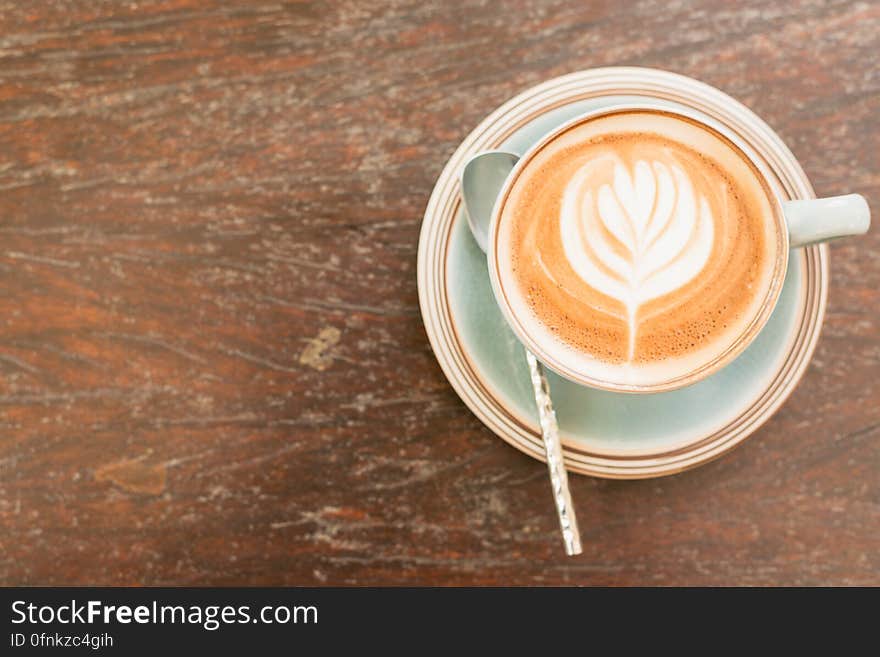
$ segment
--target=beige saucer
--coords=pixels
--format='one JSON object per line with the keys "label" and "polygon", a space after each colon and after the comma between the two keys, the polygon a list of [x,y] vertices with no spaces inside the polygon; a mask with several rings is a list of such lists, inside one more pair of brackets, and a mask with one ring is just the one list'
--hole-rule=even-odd
{"label": "beige saucer", "polygon": [[[487,117],[462,143],[441,173],[427,207],[421,231],[418,260],[418,282],[422,317],[434,352],[448,380],[467,406],[498,436],[529,455],[543,460],[543,449],[521,349],[504,322],[489,289],[484,258],[472,240],[460,210],[458,174],[466,159],[478,151],[501,148],[520,152],[563,121],[600,106],[648,99],[696,110],[734,130],[755,149],[775,178],[773,183],[783,198],[814,198],[812,187],[795,158],[775,133],[751,111],[716,89],[686,77],[655,70],[636,68],[604,68],[575,73],[543,83],[510,100]],[[734,362],[702,382],[678,391],[648,395],[630,395],[597,391],[552,376],[551,387],[559,418],[566,465],[570,471],[610,478],[641,478],[668,475],[705,463],[736,446],[763,424],[791,394],[807,367],[817,341],[824,314],[828,280],[828,247],[815,246],[790,252],[789,273],[776,311],[753,345]]]}

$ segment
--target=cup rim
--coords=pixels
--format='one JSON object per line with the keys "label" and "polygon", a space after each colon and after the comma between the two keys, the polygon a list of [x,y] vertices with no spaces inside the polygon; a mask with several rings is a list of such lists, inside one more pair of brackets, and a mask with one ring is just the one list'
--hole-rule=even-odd
{"label": "cup rim", "polygon": [[[790,241],[779,191],[771,183],[772,178],[767,166],[753,148],[723,123],[689,108],[674,108],[649,102],[627,102],[589,111],[570,119],[549,132],[527,149],[510,172],[493,205],[488,240],[487,260],[491,287],[497,303],[506,321],[522,344],[537,357],[540,362],[561,376],[578,384],[611,392],[645,394],[672,391],[698,382],[712,375],[737,358],[754,340],[768,321],[778,301],[787,272]],[[770,286],[759,310],[735,341],[709,362],[685,374],[649,384],[636,384],[605,380],[577,370],[550,356],[527,330],[513,311],[501,280],[497,251],[497,242],[502,210],[514,183],[536,154],[548,143],[563,133],[581,124],[604,116],[631,111],[646,111],[676,116],[688,119],[713,132],[732,146],[759,173],[774,212],[779,240],[778,252]]]}

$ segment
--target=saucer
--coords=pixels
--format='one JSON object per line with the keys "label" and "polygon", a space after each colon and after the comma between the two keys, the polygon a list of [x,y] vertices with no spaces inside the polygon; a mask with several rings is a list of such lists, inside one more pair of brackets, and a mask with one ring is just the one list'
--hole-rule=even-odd
{"label": "saucer", "polygon": [[[436,358],[453,388],[475,415],[499,437],[529,455],[544,461],[543,446],[523,348],[504,321],[491,290],[485,256],[471,236],[461,208],[458,179],[461,167],[473,153],[496,148],[521,152],[561,123],[589,111],[611,105],[647,101],[696,110],[736,132],[753,147],[775,179],[770,181],[783,198],[814,198],[813,189],[796,159],[776,134],[748,108],[713,87],[676,74],[647,68],[598,68],[562,76],[532,88],[496,109],[464,140],[443,169],[430,198],[422,224],[418,255],[418,288],[423,321]],[[607,392],[579,385],[548,372],[568,471],[608,478],[646,478],[673,474],[702,464],[725,453],[754,433],[786,401],[805,371],[817,342],[825,310],[828,282],[828,247],[823,245],[791,251],[787,275],[777,306],[765,327],[744,353],[717,373],[697,383],[674,391],[645,395]]]}

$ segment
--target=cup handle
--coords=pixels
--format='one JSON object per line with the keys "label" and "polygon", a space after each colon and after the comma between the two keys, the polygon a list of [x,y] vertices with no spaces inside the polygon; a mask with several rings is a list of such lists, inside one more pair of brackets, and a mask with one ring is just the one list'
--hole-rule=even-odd
{"label": "cup handle", "polygon": [[870,212],[866,199],[857,193],[839,196],[816,199],[787,201],[783,202],[783,211],[788,228],[791,248],[800,247],[841,237],[864,234],[868,230],[870,223]]}

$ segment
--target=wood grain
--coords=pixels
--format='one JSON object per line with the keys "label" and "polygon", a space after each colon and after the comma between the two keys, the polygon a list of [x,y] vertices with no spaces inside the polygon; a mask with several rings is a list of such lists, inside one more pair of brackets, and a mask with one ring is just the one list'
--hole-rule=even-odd
{"label": "wood grain", "polygon": [[834,244],[828,319],[813,364],[792,399],[744,447],[703,468],[667,479],[636,482],[572,479],[586,551],[579,559],[564,560],[544,467],[496,439],[458,401],[433,358],[418,313],[415,260],[421,216],[434,181],[457,144],[493,107],[532,84],[573,70],[615,64],[655,66],[697,77],[741,99],[776,128],[800,159],[820,196],[859,190],[880,208],[880,5],[875,2],[511,2],[267,2],[180,0],[134,2],[0,1],[0,550],[0,584],[612,584],[880,584],[880,235]]}

